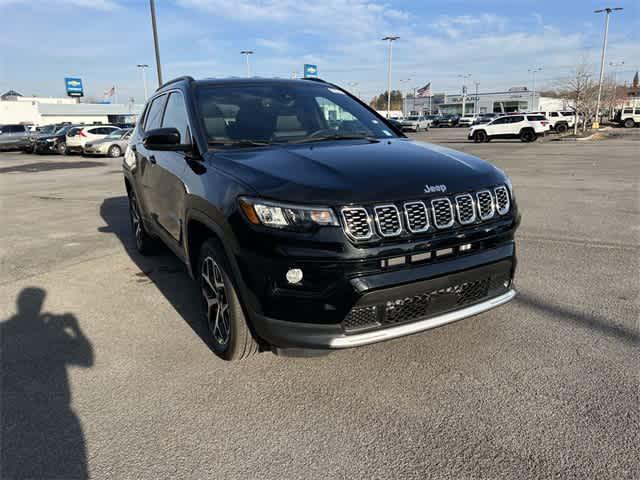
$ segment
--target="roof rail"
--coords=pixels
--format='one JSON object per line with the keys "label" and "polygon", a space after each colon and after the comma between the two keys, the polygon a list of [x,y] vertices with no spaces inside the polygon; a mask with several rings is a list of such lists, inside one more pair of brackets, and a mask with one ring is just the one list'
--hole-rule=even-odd
{"label": "roof rail", "polygon": [[175,78],[164,83],[159,87],[156,91],[161,89],[168,85],[181,81],[185,81],[192,82],[194,81],[193,77],[189,76],[181,76],[176,78]]}

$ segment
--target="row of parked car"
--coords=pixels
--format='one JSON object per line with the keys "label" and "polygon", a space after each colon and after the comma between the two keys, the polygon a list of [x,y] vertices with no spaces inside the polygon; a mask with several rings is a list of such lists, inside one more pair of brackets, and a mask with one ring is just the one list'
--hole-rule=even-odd
{"label": "row of parked car", "polygon": [[32,131],[28,126],[19,124],[0,126],[0,150],[19,150],[29,153],[43,154],[47,153],[68,154],[77,153],[89,155],[101,155],[113,157],[118,157],[124,154],[132,129],[130,125],[105,125],[101,124],[85,125],[75,125],[66,123],[50,125],[39,127]]}

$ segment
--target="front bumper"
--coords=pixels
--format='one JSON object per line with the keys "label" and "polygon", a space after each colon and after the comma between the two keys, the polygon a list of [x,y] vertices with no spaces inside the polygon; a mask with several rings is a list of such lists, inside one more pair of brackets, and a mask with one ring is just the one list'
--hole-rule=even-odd
{"label": "front bumper", "polygon": [[[358,346],[416,333],[450,323],[488,310],[511,300],[515,294],[512,283],[516,263],[514,243],[510,241],[493,248],[437,261],[428,261],[420,264],[347,278],[328,288],[318,296],[302,294],[284,299],[273,298],[275,307],[259,313],[249,312],[254,331],[266,343],[277,348],[305,348],[332,349]],[[279,315],[284,307],[290,313],[287,319]]]}

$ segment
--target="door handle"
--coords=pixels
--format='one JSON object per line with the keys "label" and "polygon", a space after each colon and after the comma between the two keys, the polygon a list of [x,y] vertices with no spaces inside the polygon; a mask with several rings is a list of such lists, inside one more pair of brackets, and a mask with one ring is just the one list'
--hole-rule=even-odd
{"label": "door handle", "polygon": [[156,164],[156,159],[154,155],[151,155],[147,158],[149,158],[149,162],[152,164]]}

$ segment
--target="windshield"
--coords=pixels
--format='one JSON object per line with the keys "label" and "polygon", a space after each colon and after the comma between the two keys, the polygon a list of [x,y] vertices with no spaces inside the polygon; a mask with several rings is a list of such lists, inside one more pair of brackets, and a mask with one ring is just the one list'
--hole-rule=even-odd
{"label": "windshield", "polygon": [[65,126],[64,126],[55,131],[55,134],[58,135],[65,133],[72,127],[68,125],[67,125]]}
{"label": "windshield", "polygon": [[123,130],[116,130],[114,131],[105,138],[115,139],[118,139],[122,137],[126,132]]}
{"label": "windshield", "polygon": [[411,116],[407,117],[408,120],[412,120],[413,121],[418,120],[418,117],[416,116]]}
{"label": "windshield", "polygon": [[306,141],[334,140],[344,138],[391,138],[396,136],[388,127],[367,109],[339,90],[328,85],[303,82],[287,84],[213,85],[200,87],[196,95],[202,119],[210,144],[244,144],[250,146],[256,143],[300,143]]}

